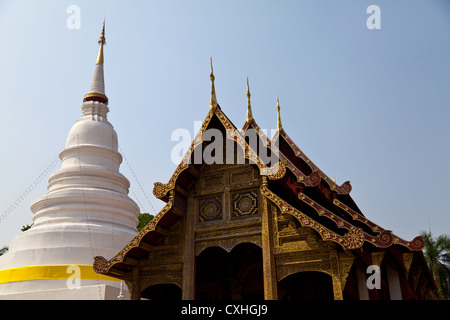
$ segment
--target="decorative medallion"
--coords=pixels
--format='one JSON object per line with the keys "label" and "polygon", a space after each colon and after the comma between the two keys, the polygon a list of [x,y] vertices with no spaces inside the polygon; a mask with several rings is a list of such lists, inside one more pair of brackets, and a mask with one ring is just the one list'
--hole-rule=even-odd
{"label": "decorative medallion", "polygon": [[154,183],[153,193],[155,197],[159,198],[159,199],[163,197],[167,193],[166,186],[165,184],[159,182],[155,182],[157,183]]}
{"label": "decorative medallion", "polygon": [[254,191],[241,192],[232,194],[233,216],[236,217],[240,217],[245,216],[254,215],[258,213],[258,193],[255,189]]}
{"label": "decorative medallion", "polygon": [[206,221],[221,220],[222,218],[222,203],[220,195],[215,197],[211,197],[203,199],[199,199],[199,221]]}
{"label": "decorative medallion", "polygon": [[343,238],[344,241],[344,245],[349,249],[354,249],[358,248],[362,246],[364,242],[364,235],[361,229],[359,228],[352,227]]}

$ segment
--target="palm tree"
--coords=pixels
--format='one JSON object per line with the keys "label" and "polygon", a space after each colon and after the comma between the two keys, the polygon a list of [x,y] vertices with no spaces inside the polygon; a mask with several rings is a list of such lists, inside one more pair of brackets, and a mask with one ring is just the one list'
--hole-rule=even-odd
{"label": "palm tree", "polygon": [[421,235],[425,242],[424,254],[432,274],[438,285],[438,292],[441,299],[449,300],[450,294],[450,237],[446,235],[441,235],[434,239],[430,230],[429,232],[422,232]]}

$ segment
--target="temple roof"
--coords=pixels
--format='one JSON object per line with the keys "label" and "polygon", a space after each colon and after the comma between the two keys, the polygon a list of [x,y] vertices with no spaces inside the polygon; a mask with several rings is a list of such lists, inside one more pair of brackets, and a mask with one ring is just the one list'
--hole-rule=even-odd
{"label": "temple roof", "polygon": [[[281,121],[279,100],[277,95],[277,132],[271,141],[259,127],[254,118],[250,123],[246,122],[240,133],[244,133],[248,130],[253,129],[270,149],[279,156],[280,170],[278,174],[268,177],[271,181],[263,186],[261,190],[263,194],[278,206],[281,212],[288,213],[296,217],[303,226],[311,227],[321,235],[323,240],[336,242],[345,249],[353,249],[361,246],[365,241],[381,248],[385,248],[395,244],[401,245],[413,251],[421,250],[424,245],[422,237],[417,237],[411,241],[406,241],[395,235],[389,230],[385,230],[364,216],[350,196],[351,186],[349,181],[339,186],[317,167],[295,144],[289,137],[281,125]],[[351,236],[355,243],[350,244],[347,240]]]}
{"label": "temple roof", "polygon": [[[211,63],[211,99],[210,108],[198,132],[186,153],[167,183],[154,183],[153,195],[167,203],[148,225],[144,227],[134,239],[114,257],[108,261],[102,257],[95,257],[94,269],[98,272],[118,277],[136,263],[137,259],[146,255],[153,249],[157,241],[168,234],[168,229],[185,214],[175,206],[177,194],[185,194],[190,185],[200,176],[200,170],[205,163],[195,163],[193,159],[196,148],[205,148],[207,142],[203,138],[207,128],[217,128],[225,134],[227,139],[232,139],[240,148],[247,162],[258,169],[262,177],[261,194],[275,204],[281,212],[295,216],[302,226],[310,228],[317,232],[324,241],[329,241],[339,245],[344,251],[360,248],[365,244],[381,249],[399,245],[406,251],[419,251],[425,246],[422,237],[417,237],[411,241],[404,240],[374,223],[365,217],[350,196],[351,186],[348,181],[339,186],[317,167],[295,144],[281,125],[280,106],[277,98],[278,130],[271,141],[259,127],[252,114],[249,87],[247,81],[247,116],[243,128],[239,131],[218,105],[214,85],[214,77]],[[246,142],[246,133],[252,130],[258,135],[258,149]],[[272,162],[268,163],[259,156],[260,147],[267,149],[265,154],[270,154]]]}

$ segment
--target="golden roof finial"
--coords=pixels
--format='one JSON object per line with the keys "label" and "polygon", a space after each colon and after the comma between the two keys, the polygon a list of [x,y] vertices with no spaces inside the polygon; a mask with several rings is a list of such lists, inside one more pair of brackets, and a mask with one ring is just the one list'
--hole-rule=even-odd
{"label": "golden roof finial", "polygon": [[105,32],[105,22],[104,20],[103,25],[101,35],[98,42],[100,45],[99,53],[98,55],[97,62],[95,63],[99,64],[103,64],[103,45],[107,44],[106,43]]}
{"label": "golden roof finial", "polygon": [[211,94],[210,103],[210,107],[214,112],[216,109],[218,104],[217,103],[214,81],[215,79],[213,72],[212,57],[210,57],[210,63],[211,71],[210,75],[211,85]]}
{"label": "golden roof finial", "polygon": [[280,108],[278,94],[277,95],[277,107],[276,105],[277,113],[277,129],[280,133],[283,130],[282,127],[280,112]]}
{"label": "golden roof finial", "polygon": [[247,98],[247,111],[246,120],[249,125],[253,120],[251,105],[250,97],[251,97],[250,91],[249,89],[249,85],[248,76],[247,79],[247,90],[246,94]]}

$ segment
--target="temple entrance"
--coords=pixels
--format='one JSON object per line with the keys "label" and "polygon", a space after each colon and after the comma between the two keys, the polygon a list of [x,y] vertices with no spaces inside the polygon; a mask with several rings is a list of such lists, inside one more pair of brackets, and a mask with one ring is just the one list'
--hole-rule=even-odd
{"label": "temple entrance", "polygon": [[264,294],[263,279],[262,250],[259,246],[249,243],[242,243],[233,248],[230,253],[219,247],[211,247],[204,250],[196,259],[196,300],[223,300],[228,299],[237,300],[264,299]]}
{"label": "temple entrance", "polygon": [[142,298],[153,300],[181,300],[182,295],[182,291],[180,287],[174,284],[158,284],[156,285],[152,285],[143,290],[141,294]]}
{"label": "temple entrance", "polygon": [[286,277],[278,283],[278,300],[334,300],[332,280],[330,275],[320,272],[299,272]]}

